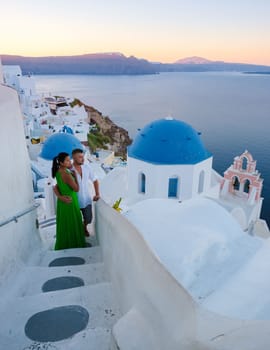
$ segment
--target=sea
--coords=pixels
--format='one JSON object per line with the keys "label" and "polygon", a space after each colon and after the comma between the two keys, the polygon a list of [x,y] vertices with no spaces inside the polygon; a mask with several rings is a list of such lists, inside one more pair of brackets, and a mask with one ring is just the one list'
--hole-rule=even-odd
{"label": "sea", "polygon": [[79,98],[85,103],[94,107],[109,117],[117,124],[127,129],[131,137],[134,138],[139,128],[143,128],[148,123],[153,120],[170,116],[185,121],[202,133],[201,137],[206,147],[213,155],[213,166],[221,175],[232,164],[234,157],[241,154],[246,150],[250,151],[257,163],[257,168],[264,180],[263,191],[264,198],[262,216],[270,224],[270,75],[254,74],[247,74],[236,72],[206,72],[202,73],[182,72],[173,72],[154,75],[128,76],[59,75],[40,75],[35,76],[38,93],[46,95],[60,95]]}

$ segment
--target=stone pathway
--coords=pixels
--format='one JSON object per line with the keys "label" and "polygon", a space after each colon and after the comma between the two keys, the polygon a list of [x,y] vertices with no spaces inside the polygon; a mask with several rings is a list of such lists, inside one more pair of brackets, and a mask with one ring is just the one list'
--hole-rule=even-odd
{"label": "stone pathway", "polygon": [[[29,259],[28,264],[24,265],[14,280],[14,286],[7,293],[7,297],[2,298],[0,305],[0,350],[67,350],[71,349],[88,350],[109,350],[111,341],[111,331],[114,324],[120,317],[120,313],[114,301],[111,283],[108,278],[102,259],[101,251],[95,239],[90,237],[92,247],[55,251],[49,249],[39,252],[34,259]],[[41,231],[46,238],[46,247],[53,247],[55,224],[50,225],[46,223]],[[48,237],[52,240],[49,244]]]}

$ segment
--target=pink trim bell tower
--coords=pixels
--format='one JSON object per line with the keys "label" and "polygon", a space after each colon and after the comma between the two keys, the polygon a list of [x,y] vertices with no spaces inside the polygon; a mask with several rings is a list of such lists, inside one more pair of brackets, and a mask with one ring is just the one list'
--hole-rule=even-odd
{"label": "pink trim bell tower", "polygon": [[263,183],[263,179],[260,177],[260,173],[256,169],[256,162],[253,158],[251,154],[246,150],[242,155],[235,157],[233,163],[224,173],[224,178],[221,184],[221,195],[224,196],[230,194],[239,198],[241,198],[248,204],[253,205],[257,203],[261,200],[261,195]]}

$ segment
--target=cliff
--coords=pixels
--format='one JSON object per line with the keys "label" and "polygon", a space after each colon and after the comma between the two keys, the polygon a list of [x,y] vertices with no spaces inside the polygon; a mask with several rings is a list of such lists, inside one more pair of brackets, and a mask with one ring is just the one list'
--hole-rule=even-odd
{"label": "cliff", "polygon": [[113,53],[97,53],[81,55],[67,56],[31,57],[19,56],[2,54],[2,63],[5,65],[20,65],[23,74],[78,74],[101,75],[130,75],[153,74],[157,74],[161,72],[197,72],[220,71],[253,72],[269,72],[269,66],[218,61],[212,61],[205,58],[196,56],[179,59],[174,63],[154,63],[144,59],[140,59],[133,56],[128,57],[120,53]]}
{"label": "cliff", "polygon": [[105,53],[103,54],[91,54],[71,56],[38,57],[30,57],[7,55],[2,55],[3,64],[8,65],[18,65],[21,67],[23,74],[79,74],[102,75],[130,75],[153,74],[157,74],[155,67],[148,61],[144,59],[139,59],[133,56],[127,57],[122,54],[116,53]]}
{"label": "cliff", "polygon": [[93,124],[97,124],[97,130],[90,134],[93,136],[89,140],[89,145],[93,152],[95,146],[100,147],[106,148],[106,143],[110,144],[109,148],[115,152],[115,155],[120,156],[126,159],[127,151],[127,146],[131,144],[132,140],[129,136],[128,131],[123,128],[116,125],[108,116],[104,116],[103,114],[93,107],[85,104],[81,100],[76,99],[72,102],[72,106],[77,104],[84,107],[88,115],[88,122],[93,125]]}

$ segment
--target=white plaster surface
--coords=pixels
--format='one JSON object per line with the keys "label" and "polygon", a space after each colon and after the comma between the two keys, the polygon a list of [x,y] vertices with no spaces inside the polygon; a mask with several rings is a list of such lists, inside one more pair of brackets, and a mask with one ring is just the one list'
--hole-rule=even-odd
{"label": "white plaster surface", "polygon": [[[238,318],[228,317],[210,311],[193,299],[185,290],[182,284],[170,275],[168,266],[153,248],[150,243],[143,225],[139,231],[121,215],[100,200],[97,204],[97,229],[105,261],[115,293],[123,315],[113,328],[113,334],[116,344],[120,349],[131,350],[139,349],[144,350],[154,349],[185,350],[267,350],[270,343],[270,320],[242,320]],[[217,255],[213,254],[213,264],[229,257],[226,251],[230,240],[239,250],[242,243],[250,254],[250,247],[247,239],[242,241],[240,237],[247,237],[226,211],[222,208],[214,209],[218,205],[212,201],[213,206],[205,204],[210,200],[198,199],[197,207],[203,203],[213,214],[218,219],[226,217],[225,228],[217,228],[215,221],[210,227],[208,234],[204,226],[205,220],[201,216],[197,223],[202,229],[202,235],[205,234],[210,247],[226,249],[217,249]],[[183,248],[173,243],[168,246],[166,237],[169,231],[162,231],[163,239],[157,234],[157,241],[166,247],[167,251],[172,250],[172,264],[177,248],[182,252],[186,247],[188,256],[190,247],[194,249],[194,254],[190,258],[186,257],[186,269],[192,269],[192,265],[197,266],[196,257],[204,260],[204,254],[207,250],[207,244],[202,247],[191,239],[191,244],[183,244]],[[141,209],[144,205],[144,215],[140,211],[141,216],[147,216],[147,201],[138,203]],[[155,218],[159,217],[158,206],[155,206]],[[260,239],[256,238],[257,246],[257,252],[260,248]],[[154,233],[155,227],[151,230],[148,226],[148,233]],[[224,303],[229,302],[225,295]],[[226,234],[228,227],[232,231]],[[170,210],[173,208],[166,201]],[[216,229],[217,238],[213,235]],[[179,219],[185,218],[183,213]],[[201,236],[199,232],[198,237],[200,242]],[[235,265],[239,263],[236,258]]]}
{"label": "white plaster surface", "polygon": [[179,349],[187,339],[195,339],[196,326],[195,317],[195,304],[191,297],[163,266],[156,255],[151,251],[140,233],[120,214],[100,200],[96,205],[96,229],[102,250],[105,264],[107,268],[116,298],[123,316],[114,328],[114,336],[120,349],[138,349],[143,350],[156,349]]}
{"label": "white plaster surface", "polygon": [[270,313],[269,280],[267,276],[270,269],[269,241],[247,235],[234,220],[227,211],[211,200],[201,198],[182,203],[166,200],[149,200],[137,203],[124,214],[140,231],[148,243],[167,268],[197,301],[212,311],[231,317],[243,319],[270,319]]}
{"label": "white plaster surface", "polygon": [[[18,98],[16,91],[10,88],[0,85],[0,121],[2,126],[0,129],[0,149],[1,161],[4,166],[1,172],[1,182],[0,221],[5,220],[31,207],[34,203],[31,176],[30,163],[26,147],[23,127],[23,123]],[[18,219],[18,222],[12,222],[0,228],[1,243],[0,248],[0,288],[5,281],[13,272],[17,271],[20,265],[28,259],[29,254],[34,248],[37,249],[40,243],[39,234],[36,228],[36,212],[33,211]]]}
{"label": "white plaster surface", "polygon": [[[146,199],[143,195],[139,198],[129,197],[128,186],[133,185],[128,182],[128,169],[116,169],[109,173],[101,183],[102,197],[111,205],[120,197],[124,197],[120,206],[123,210],[123,215],[136,226],[153,250],[176,279],[186,288],[196,301],[211,310],[226,316],[242,319],[270,319],[270,311],[269,287],[267,275],[270,270],[266,247],[269,241],[244,232],[239,224],[232,214],[232,210],[237,210],[237,203],[217,199],[213,192],[208,195],[214,199],[208,199],[202,196],[185,201],[181,203],[176,199]],[[214,177],[212,183],[213,189],[219,181],[218,175],[211,173]],[[256,268],[261,272],[256,274]]]}
{"label": "white plaster surface", "polygon": [[128,186],[127,177],[127,168],[125,167],[117,167],[110,171],[107,176],[103,178],[100,182],[100,189],[102,198],[108,203],[112,204],[121,197],[122,198],[126,199],[127,197]]}

